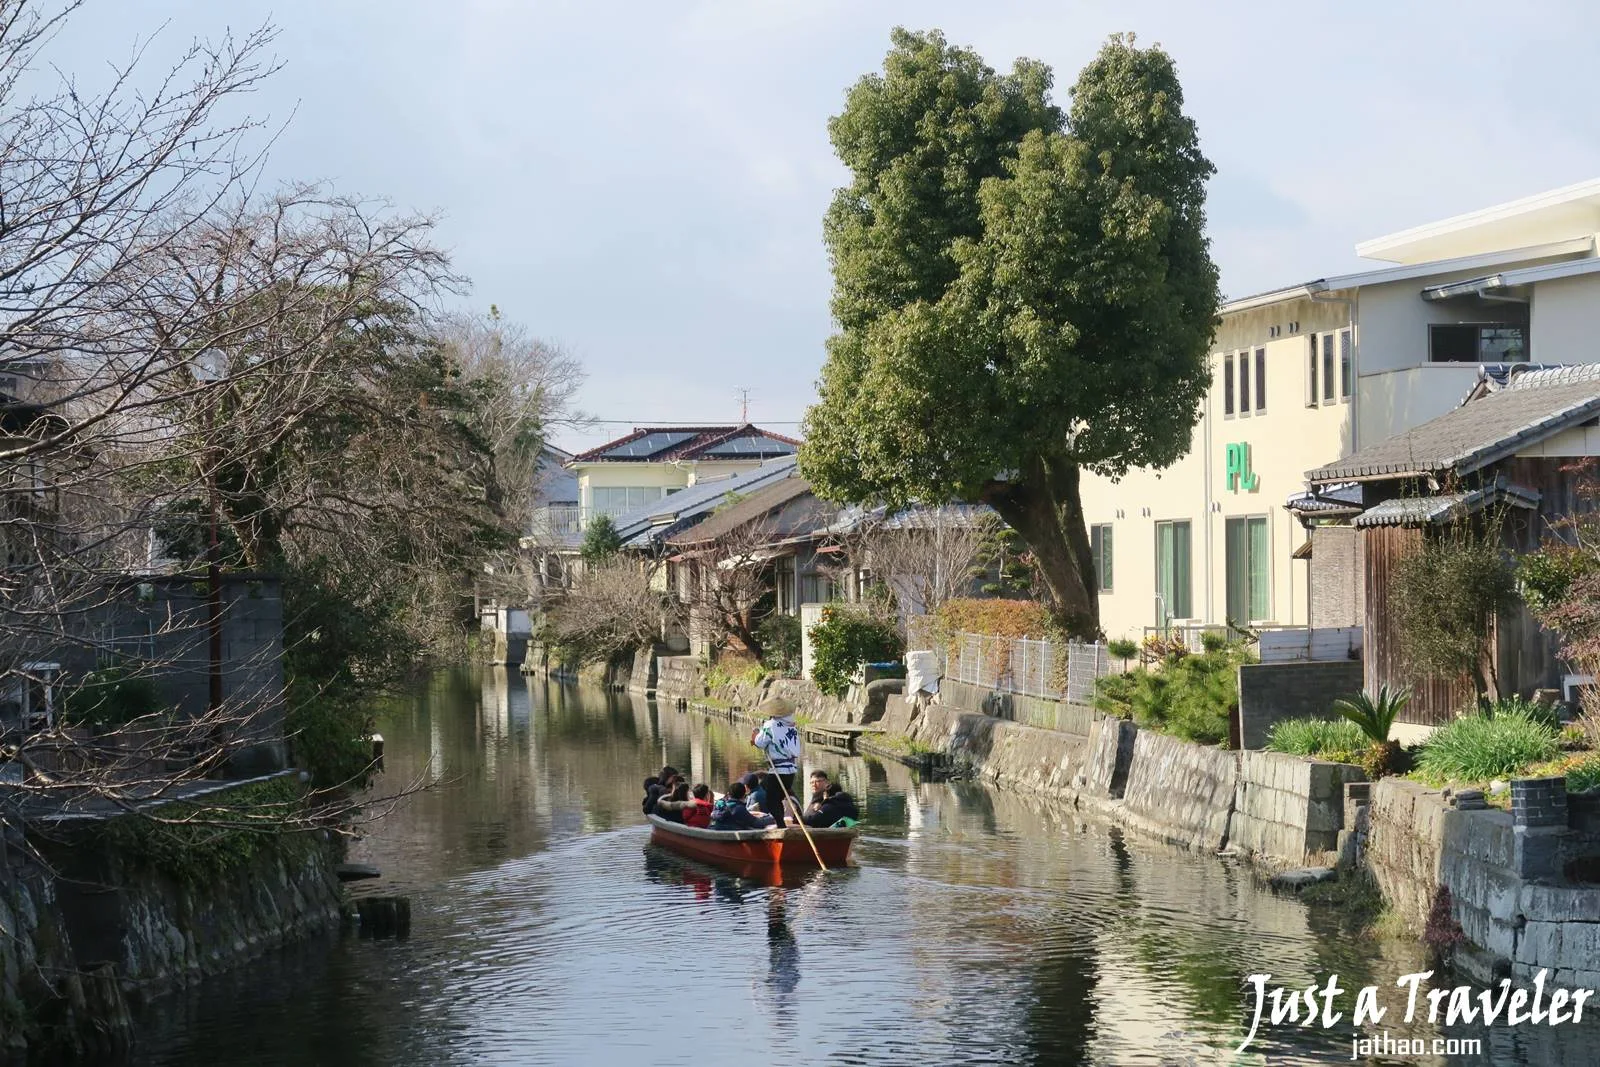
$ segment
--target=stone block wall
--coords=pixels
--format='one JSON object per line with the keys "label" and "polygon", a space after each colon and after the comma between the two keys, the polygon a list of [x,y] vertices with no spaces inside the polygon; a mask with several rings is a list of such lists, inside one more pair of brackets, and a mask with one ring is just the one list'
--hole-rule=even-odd
{"label": "stone block wall", "polygon": [[1152,834],[1188,847],[1215,850],[1225,846],[1238,778],[1237,753],[1197,745],[1147,731],[1139,731],[1134,746],[1123,803],[1130,819]]}
{"label": "stone block wall", "polygon": [[1239,669],[1239,699],[1242,745],[1246,749],[1261,749],[1265,744],[1272,724],[1284,719],[1309,717],[1332,718],[1332,701],[1362,690],[1362,665],[1360,660],[1243,664]]}
{"label": "stone block wall", "polygon": [[1229,830],[1229,843],[1250,853],[1296,863],[1321,862],[1337,848],[1339,831],[1345,827],[1343,800],[1345,782],[1365,780],[1364,773],[1358,767],[1267,752],[1246,751],[1239,754],[1238,790]]}
{"label": "stone block wall", "polygon": [[[1556,824],[1555,778],[1513,783],[1514,812],[1454,809],[1441,793],[1414,782],[1390,778],[1372,784],[1366,864],[1391,907],[1416,932],[1422,931],[1439,887],[1449,890],[1452,915],[1471,944],[1510,963],[1513,973],[1524,977],[1547,968],[1556,984],[1600,987],[1600,886],[1576,884],[1538,873],[1547,869],[1543,851],[1530,857],[1526,843],[1528,833],[1560,835],[1568,830]],[[1517,786],[1522,786],[1524,804],[1515,809]]]}
{"label": "stone block wall", "polygon": [[1077,785],[1086,794],[1097,798],[1116,799],[1124,797],[1138,731],[1132,722],[1111,718],[1101,718],[1093,723],[1089,734],[1085,764]]}
{"label": "stone block wall", "polygon": [[688,699],[697,699],[705,695],[704,671],[699,657],[687,655],[683,656],[662,656],[657,659],[657,688],[659,696]]}
{"label": "stone block wall", "polygon": [[1099,715],[1093,708],[1050,699],[998,691],[945,677],[940,682],[940,702],[968,712],[983,714],[1045,729],[1058,730],[1087,737],[1091,726]]}
{"label": "stone block wall", "polygon": [[133,1037],[127,998],[160,995],[301,937],[338,927],[342,894],[334,869],[340,857],[339,841],[301,834],[261,844],[252,856],[225,877],[178,877],[157,867],[132,846],[101,834],[102,823],[78,820],[71,830],[53,826],[31,835],[31,843],[49,863],[47,868],[14,849],[0,878],[0,1054],[25,1048],[44,1063],[82,1056],[105,1057],[124,1051]]}

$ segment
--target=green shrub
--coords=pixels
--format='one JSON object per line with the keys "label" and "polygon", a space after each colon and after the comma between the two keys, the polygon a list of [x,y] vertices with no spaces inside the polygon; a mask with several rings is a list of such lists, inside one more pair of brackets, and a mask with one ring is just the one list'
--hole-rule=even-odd
{"label": "green shrub", "polygon": [[1591,754],[1583,757],[1565,767],[1561,772],[1566,777],[1566,785],[1568,793],[1581,793],[1600,788],[1600,754]]}
{"label": "green shrub", "polygon": [[1514,710],[1490,716],[1477,714],[1457,719],[1433,734],[1421,747],[1417,765],[1424,776],[1435,781],[1478,781],[1512,776],[1528,766],[1555,758],[1559,750],[1557,732],[1546,722]]}
{"label": "green shrub", "polygon": [[836,698],[843,696],[855,671],[864,663],[896,660],[904,653],[903,641],[893,624],[862,611],[842,606],[832,605],[823,607],[820,620],[810,630],[813,653],[813,680],[821,691]]}
{"label": "green shrub", "polygon": [[1138,643],[1132,640],[1124,638],[1111,640],[1107,644],[1108,653],[1125,664],[1139,655],[1140,649]]}
{"label": "green shrub", "polygon": [[1344,719],[1332,720],[1298,718],[1279,721],[1271,727],[1266,746],[1267,750],[1294,755],[1338,757],[1340,762],[1348,762],[1368,744],[1367,736],[1361,727],[1355,723]]}
{"label": "green shrub", "polygon": [[600,515],[591,519],[586,529],[580,550],[580,556],[585,564],[596,566],[608,562],[616,556],[622,547],[622,540],[613,520],[609,515]]}
{"label": "green shrub", "polygon": [[785,675],[796,675],[801,667],[802,644],[802,628],[799,616],[775,613],[766,618],[758,627],[758,636],[762,649],[762,662],[767,668]]}
{"label": "green shrub", "polygon": [[1491,718],[1507,714],[1518,715],[1540,722],[1559,732],[1562,727],[1560,716],[1555,706],[1547,704],[1539,704],[1517,695],[1512,695],[1499,699],[1485,708],[1482,714]]}
{"label": "green shrub", "polygon": [[1103,713],[1132,720],[1141,725],[1196,743],[1217,744],[1227,740],[1229,713],[1238,701],[1237,682],[1238,666],[1255,658],[1246,646],[1235,642],[1210,651],[1168,659],[1156,669],[1140,667],[1126,674],[1106,676],[1098,681],[1094,706]]}
{"label": "green shrub", "polygon": [[149,676],[135,673],[125,666],[104,666],[85,674],[82,683],[66,695],[63,708],[63,720],[71,725],[84,726],[99,730],[110,730],[142,717],[162,711],[164,707],[154,680]]}

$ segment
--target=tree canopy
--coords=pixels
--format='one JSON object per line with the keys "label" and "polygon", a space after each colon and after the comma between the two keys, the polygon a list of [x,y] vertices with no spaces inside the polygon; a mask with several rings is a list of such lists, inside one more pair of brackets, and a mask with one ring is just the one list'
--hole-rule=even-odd
{"label": "tree canopy", "polygon": [[1067,114],[1050,103],[1051,72],[1036,61],[1018,60],[1009,74],[997,74],[970,50],[949,45],[940,33],[896,31],[882,74],[867,75],[852,88],[829,133],[853,180],[837,191],[824,223],[834,274],[833,311],[840,329],[829,341],[816,404],[806,416],[801,468],[822,495],[839,501],[984,500],[1020,532],[1035,552],[1056,616],[1072,633],[1098,632],[1092,556],[1081,507],[1080,472],[1118,477],[1135,467],[1166,467],[1185,455],[1209,379],[1207,352],[1218,312],[1218,279],[1204,232],[1204,183],[1214,169],[1201,153],[1171,57],[1158,48],[1138,49],[1131,37],[1113,37],[1078,77]]}

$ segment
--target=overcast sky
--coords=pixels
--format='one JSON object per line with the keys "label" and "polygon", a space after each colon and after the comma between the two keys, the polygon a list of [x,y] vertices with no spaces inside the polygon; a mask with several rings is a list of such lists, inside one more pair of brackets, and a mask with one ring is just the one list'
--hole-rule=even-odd
{"label": "overcast sky", "polygon": [[826,124],[855,78],[880,66],[891,26],[938,27],[1003,70],[1020,54],[1044,60],[1056,70],[1059,99],[1109,33],[1130,29],[1174,54],[1205,151],[1219,170],[1210,188],[1210,228],[1226,294],[1238,295],[1356,267],[1355,241],[1600,174],[1600,112],[1589,89],[1600,4],[1527,2],[1251,4],[1168,2],[760,0],[448,0],[91,0],[49,53],[61,68],[89,73],[127,55],[135,39],[159,31],[152,57],[168,55],[192,38],[274,22],[283,70],[250,102],[253,112],[291,122],[273,147],[267,171],[275,179],[314,179],[444,216],[440,237],[474,285],[472,304],[493,305],[578,356],[589,371],[580,404],[609,423],[561,442],[583,448],[645,422],[737,419],[739,386],[750,390],[749,418],[791,432],[810,399],[830,327],[821,216],[843,173],[827,143]]}

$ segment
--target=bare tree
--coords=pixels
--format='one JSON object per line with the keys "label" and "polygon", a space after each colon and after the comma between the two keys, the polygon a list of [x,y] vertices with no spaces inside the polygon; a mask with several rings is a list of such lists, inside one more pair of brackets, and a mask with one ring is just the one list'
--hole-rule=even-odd
{"label": "bare tree", "polygon": [[731,642],[759,658],[763,653],[759,627],[771,610],[773,591],[770,562],[773,551],[774,523],[765,516],[724,531],[692,552],[694,567],[692,612],[719,643]]}
{"label": "bare tree", "polygon": [[603,662],[622,652],[657,640],[678,615],[677,602],[657,585],[658,563],[622,555],[609,561],[588,566],[550,613],[550,625],[557,644],[578,662]]}
{"label": "bare tree", "polygon": [[913,509],[874,517],[846,537],[847,558],[890,594],[902,623],[910,616],[935,613],[946,601],[969,593],[983,565],[991,538],[1000,523],[994,513],[965,506],[945,506]]}

